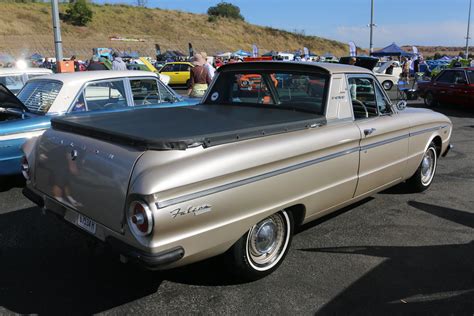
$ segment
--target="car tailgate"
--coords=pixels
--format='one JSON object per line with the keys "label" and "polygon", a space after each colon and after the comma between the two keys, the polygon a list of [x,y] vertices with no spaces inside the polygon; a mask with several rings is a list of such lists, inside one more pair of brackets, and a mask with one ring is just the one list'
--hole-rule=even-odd
{"label": "car tailgate", "polygon": [[42,136],[37,148],[37,155],[34,181],[37,189],[61,203],[98,222],[117,232],[122,230],[127,193],[131,174],[137,160],[143,152],[138,149],[129,147],[70,133],[50,129]]}

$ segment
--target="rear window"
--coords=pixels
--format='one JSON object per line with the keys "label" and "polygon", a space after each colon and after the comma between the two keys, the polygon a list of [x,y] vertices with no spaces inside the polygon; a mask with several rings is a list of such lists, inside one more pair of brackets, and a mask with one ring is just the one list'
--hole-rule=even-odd
{"label": "rear window", "polygon": [[62,82],[51,80],[34,80],[26,83],[26,84],[17,96],[19,100],[23,102],[26,107],[31,111],[39,112],[43,113],[47,113],[57,96],[62,86]]}
{"label": "rear window", "polygon": [[324,74],[287,71],[252,71],[250,72],[225,72],[220,74],[205,102],[207,104],[238,105],[267,106],[307,111],[323,115],[325,110],[325,102],[328,86],[328,76]]}

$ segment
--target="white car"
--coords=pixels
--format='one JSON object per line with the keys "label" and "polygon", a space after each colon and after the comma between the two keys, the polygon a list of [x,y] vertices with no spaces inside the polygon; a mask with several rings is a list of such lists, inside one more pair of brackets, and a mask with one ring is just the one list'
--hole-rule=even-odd
{"label": "white car", "polygon": [[82,113],[86,115],[97,113],[116,111],[128,111],[138,108],[150,107],[148,108],[182,106],[195,104],[200,100],[196,99],[184,100],[170,88],[162,83],[157,74],[149,71],[112,71],[106,70],[56,74],[30,79],[16,96],[4,86],[0,85],[0,135],[0,176],[20,173],[21,159],[22,155],[20,148],[26,139],[41,135],[50,125],[51,118],[55,116],[72,113]]}
{"label": "white car", "polygon": [[[402,68],[399,63],[400,62],[394,61],[388,61],[381,64],[380,67],[376,67],[373,71],[379,81],[382,85],[385,90],[390,90],[394,86],[398,84],[399,79],[402,72]],[[387,71],[390,66],[393,66],[391,73],[387,73]]]}
{"label": "white car", "polygon": [[24,85],[29,79],[41,76],[50,75],[53,73],[50,69],[42,68],[27,68],[23,69],[19,68],[0,68],[0,83],[7,87],[11,91],[16,94]]}

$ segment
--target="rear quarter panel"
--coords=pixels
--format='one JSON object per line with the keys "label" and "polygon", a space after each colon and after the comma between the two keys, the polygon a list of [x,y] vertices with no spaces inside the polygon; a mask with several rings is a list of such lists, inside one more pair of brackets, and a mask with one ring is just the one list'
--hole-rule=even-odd
{"label": "rear quarter panel", "polygon": [[[161,251],[176,246],[183,246],[186,254],[180,265],[198,260],[224,252],[234,243],[253,225],[262,219],[289,206],[300,204],[304,205],[306,219],[314,217],[337,204],[350,200],[353,196],[357,180],[358,150],[352,150],[358,146],[360,135],[358,128],[351,122],[277,135],[204,149],[200,147],[183,151],[154,152],[148,150],[137,162],[132,178],[130,194],[145,195],[153,208],[155,228],[150,245],[154,251]],[[333,155],[341,152],[342,155],[269,177],[262,175],[310,161]],[[201,208],[206,208],[206,212],[198,213]],[[180,201],[183,195],[189,199]],[[192,195],[200,192],[207,194]]]}

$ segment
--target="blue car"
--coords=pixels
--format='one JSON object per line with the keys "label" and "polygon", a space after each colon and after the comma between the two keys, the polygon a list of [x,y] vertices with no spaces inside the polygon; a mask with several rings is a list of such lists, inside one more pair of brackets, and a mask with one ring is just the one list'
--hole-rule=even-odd
{"label": "blue car", "polygon": [[16,96],[4,86],[0,84],[0,176],[19,174],[21,170],[21,160],[22,156],[21,147],[27,139],[41,135],[50,125],[51,118],[57,115],[101,113],[107,111],[127,111],[143,107],[169,107],[193,105],[198,103],[199,99],[189,99],[185,100],[160,81],[157,74],[144,71],[91,71],[50,75],[46,77],[40,77],[29,80]]}

